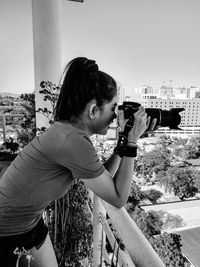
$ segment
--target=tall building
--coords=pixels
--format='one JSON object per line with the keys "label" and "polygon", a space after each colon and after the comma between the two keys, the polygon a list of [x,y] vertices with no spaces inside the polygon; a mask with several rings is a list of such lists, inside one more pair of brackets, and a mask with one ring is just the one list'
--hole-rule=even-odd
{"label": "tall building", "polygon": [[162,98],[170,98],[174,96],[174,88],[170,86],[168,87],[164,85],[162,87],[161,85],[159,92],[159,96]]}

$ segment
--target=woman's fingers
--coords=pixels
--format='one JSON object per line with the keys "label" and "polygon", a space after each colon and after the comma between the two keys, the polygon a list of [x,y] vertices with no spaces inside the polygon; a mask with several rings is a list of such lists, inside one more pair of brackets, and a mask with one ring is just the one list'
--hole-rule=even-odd
{"label": "woman's fingers", "polygon": [[144,115],[145,112],[146,114],[145,109],[143,106],[139,106],[141,107],[134,113],[134,117],[135,117],[139,116]]}
{"label": "woman's fingers", "polygon": [[117,121],[118,127],[123,131],[127,120],[124,118],[124,112],[121,110],[118,111]]}
{"label": "woman's fingers", "polygon": [[157,120],[155,117],[151,122],[151,118],[150,116],[150,121],[148,126],[147,129],[149,131],[154,131],[156,126]]}

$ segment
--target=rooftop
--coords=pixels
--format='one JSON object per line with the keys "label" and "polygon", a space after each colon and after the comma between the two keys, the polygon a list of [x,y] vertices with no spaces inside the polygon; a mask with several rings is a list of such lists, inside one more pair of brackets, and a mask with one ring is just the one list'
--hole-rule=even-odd
{"label": "rooftop", "polygon": [[177,231],[175,231],[175,233],[180,235],[181,236],[181,240],[182,246],[183,244],[182,250],[184,254],[191,262],[191,263],[197,267],[200,267],[200,226],[196,226],[198,227],[187,228],[185,229],[181,229]]}

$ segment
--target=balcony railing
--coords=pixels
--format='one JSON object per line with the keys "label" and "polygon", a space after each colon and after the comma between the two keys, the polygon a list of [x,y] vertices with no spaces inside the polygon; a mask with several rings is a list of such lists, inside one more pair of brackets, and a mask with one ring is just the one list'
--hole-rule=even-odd
{"label": "balcony railing", "polygon": [[[132,219],[124,208],[119,209],[114,207],[106,202],[101,200],[95,195],[93,198],[94,210],[93,208],[94,234],[94,267],[104,266],[104,260],[107,264],[111,264],[111,260],[106,250],[106,243],[108,240],[113,250],[111,257],[113,260],[114,266],[125,267],[164,267],[164,264],[143,234]],[[117,235],[122,242],[125,246],[125,250],[123,251],[118,244],[109,226],[109,221],[110,220],[112,224],[117,233]],[[106,213],[110,219],[108,220],[106,215]]]}

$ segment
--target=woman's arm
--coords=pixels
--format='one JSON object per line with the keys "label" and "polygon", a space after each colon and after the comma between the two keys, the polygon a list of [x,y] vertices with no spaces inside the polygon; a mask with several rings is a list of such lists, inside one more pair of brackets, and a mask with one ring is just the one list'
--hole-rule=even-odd
{"label": "woman's arm", "polygon": [[113,154],[105,161],[104,166],[106,169],[111,175],[111,176],[115,177],[113,176],[115,175],[121,161],[121,159],[118,155],[113,152]]}
{"label": "woman's arm", "polygon": [[[85,183],[93,192],[104,200],[113,205],[120,208],[120,207],[124,206],[128,198],[132,178],[134,166],[134,157],[123,156],[121,159],[117,158],[111,158],[110,165],[110,170],[114,171],[114,166],[116,166],[118,161],[120,162],[118,166],[116,172],[113,177],[106,169],[99,177],[91,179],[83,179]],[[133,127],[129,133],[128,141],[132,142],[134,139],[134,142],[143,134],[147,127],[147,114],[142,106],[134,115],[135,118]],[[112,156],[114,157],[118,157],[117,155]],[[112,161],[113,160],[113,164]]]}
{"label": "woman's arm", "polygon": [[106,169],[103,174],[95,178],[91,179],[82,179],[87,186],[97,195],[104,200],[116,207],[120,208],[124,206],[127,200],[129,194],[130,186],[132,178],[134,165],[134,160],[133,158],[123,157],[119,165],[119,167],[114,177],[111,176],[109,172]]}

